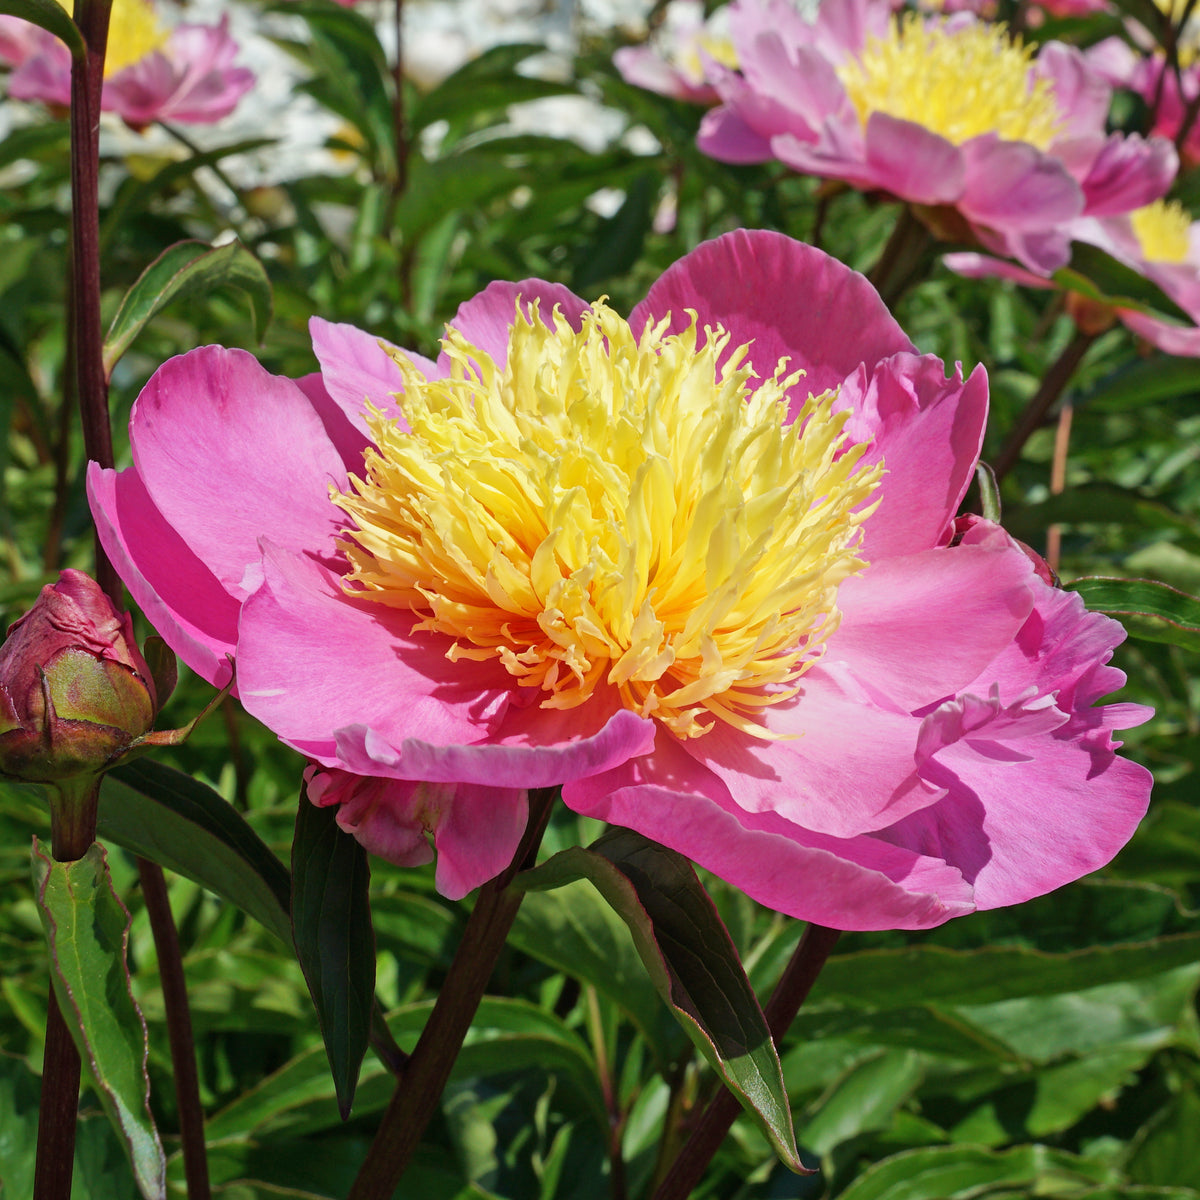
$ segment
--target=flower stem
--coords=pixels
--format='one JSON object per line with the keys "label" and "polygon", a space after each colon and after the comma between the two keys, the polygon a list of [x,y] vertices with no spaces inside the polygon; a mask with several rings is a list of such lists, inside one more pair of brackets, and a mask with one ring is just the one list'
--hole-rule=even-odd
{"label": "flower stem", "polygon": [[524,893],[508,888],[518,871],[532,865],[559,789],[533,789],[529,794],[529,817],[526,831],[508,869],[481,888],[440,993],[414,1050],[400,1073],[397,1088],[351,1190],[348,1200],[389,1200],[437,1108],[446,1083],[518,911]]}
{"label": "flower stem", "polygon": [[[709,1103],[662,1182],[654,1193],[653,1200],[688,1200],[742,1108],[730,1090],[723,1088]],[[772,1038],[778,1046],[804,1002],[840,935],[839,931],[810,923],[764,1010]]]}
{"label": "flower stem", "polygon": [[934,241],[934,235],[914,214],[910,206],[904,205],[886,244],[868,277],[889,309],[893,308],[898,301],[917,280],[927,264]]}
{"label": "flower stem", "polygon": [[[72,271],[69,318],[76,368],[76,389],[87,456],[106,468],[114,466],[107,377],[103,360],[98,179],[101,95],[112,0],[77,0],[74,16],[87,48],[86,57],[72,62],[70,138],[72,205]],[[184,1148],[189,1200],[208,1200],[209,1190],[194,1046],[177,935],[167,899],[163,874],[159,865],[138,860],[160,966]],[[80,1070],[75,1046],[73,1075],[66,1068],[67,1050],[55,1048],[52,1068],[50,1034],[48,1030],[42,1111],[51,1113],[46,1122],[58,1122],[67,1104],[65,1092],[70,1089],[72,1112],[77,1106]],[[70,1124],[70,1147],[64,1151],[61,1135],[53,1133],[54,1148],[41,1142],[45,1122],[39,1117],[38,1171],[51,1155],[65,1163],[65,1190],[38,1192],[38,1200],[69,1200],[71,1167],[74,1155],[74,1119]],[[73,830],[69,846],[61,846],[57,832],[52,846],[59,862],[80,857],[96,836],[96,804],[94,800],[83,823]],[[119,608],[122,601],[121,583],[97,538],[95,545],[96,580]],[[70,1040],[60,1013],[58,1024]]]}
{"label": "flower stem", "polygon": [[[81,1067],[79,1054],[53,989],[50,985],[34,1178],[34,1200],[69,1200],[71,1193]],[[51,852],[57,862],[70,862],[82,857],[94,840],[99,789],[99,777],[66,781],[50,792]]]}
{"label": "flower stem", "polygon": [[211,1194],[206,1153],[203,1110],[199,1100],[199,1086],[189,1005],[178,933],[173,917],[163,870],[157,863],[139,857],[137,861],[142,890],[155,944],[166,1015],[175,1087],[179,1105],[179,1117],[188,1200],[210,1200]]}
{"label": "flower stem", "polygon": [[998,482],[1014,467],[1026,442],[1041,426],[1053,405],[1063,393],[1087,351],[1098,334],[1078,329],[1071,340],[1048,370],[1037,391],[1028,403],[1017,424],[997,457],[990,465]]}

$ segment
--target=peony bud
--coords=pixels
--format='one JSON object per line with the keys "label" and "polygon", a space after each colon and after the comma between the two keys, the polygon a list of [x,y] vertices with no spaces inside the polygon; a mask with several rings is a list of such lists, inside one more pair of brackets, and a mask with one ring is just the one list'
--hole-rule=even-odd
{"label": "peony bud", "polygon": [[32,609],[11,626],[0,652],[0,775],[29,782],[52,783],[79,775],[95,775],[112,763],[137,739],[150,729],[156,712],[156,693],[151,673],[134,640],[129,614],[118,614],[98,584],[81,571],[64,569],[57,584],[45,586]]}

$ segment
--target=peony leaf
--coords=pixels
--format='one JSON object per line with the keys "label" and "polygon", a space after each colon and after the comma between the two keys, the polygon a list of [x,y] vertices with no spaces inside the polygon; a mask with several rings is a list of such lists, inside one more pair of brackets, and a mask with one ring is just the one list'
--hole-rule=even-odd
{"label": "peony leaf", "polygon": [[272,314],[272,297],[270,283],[265,270],[255,256],[238,241],[215,247],[199,241],[184,241],[169,247],[145,269],[126,294],[110,326],[103,348],[104,369],[108,375],[126,350],[150,320],[170,302],[178,297],[202,294],[221,286],[234,286],[245,292],[250,300],[255,334],[260,340]]}
{"label": "peony leaf", "polygon": [[651,980],[689,1036],[772,1143],[777,1155],[794,1171],[807,1173],[797,1154],[791,1115],[779,1060],[765,1019],[726,928],[686,858],[627,829],[612,829],[587,849],[571,848],[558,853],[538,867],[517,877],[517,884],[529,890],[547,890],[578,879],[588,879],[626,923]]}
{"label": "peony leaf", "polygon": [[1074,242],[1069,265],[1055,272],[1052,277],[1057,284],[1093,300],[1115,307],[1171,317],[1190,327],[1195,322],[1152,281],[1095,246],[1080,242]]}
{"label": "peony leaf", "polygon": [[208,786],[176,770],[148,759],[120,766],[106,774],[102,782],[98,829],[102,837],[187,877],[227,899],[290,945],[292,936],[289,912],[290,882],[286,868],[230,804]]}
{"label": "peony leaf", "polygon": [[35,893],[50,952],[52,982],[59,1005],[95,1090],[129,1158],[142,1196],[149,1200],[165,1198],[166,1161],[149,1107],[148,1044],[145,1024],[132,994],[127,963],[129,915],[114,891],[104,849],[93,842],[81,860],[57,863],[34,838],[32,867]]}
{"label": "peony leaf", "polygon": [[319,808],[302,793],[298,808],[292,854],[292,914],[294,945],[317,1012],[343,1121],[348,1118],[368,1042],[374,998],[376,958],[368,892],[370,874],[365,848],[336,824],[336,808]]}
{"label": "peony leaf", "polygon": [[676,1039],[664,1038],[664,1032],[677,1035],[645,970],[626,923],[597,890],[582,879],[556,887],[553,893],[530,892],[522,903],[508,941],[528,955],[591,985],[617,1005],[641,1032],[662,1067],[677,1052]]}
{"label": "peony leaf", "polygon": [[866,1168],[840,1196],[840,1200],[945,1200],[976,1196],[985,1191],[1016,1189],[1023,1195],[1071,1194],[1104,1181],[1106,1167],[1088,1159],[1038,1145],[1021,1146],[999,1153],[977,1146],[932,1146],[903,1152]]}
{"label": "peony leaf", "polygon": [[30,22],[46,30],[64,42],[70,51],[73,59],[81,60],[86,58],[86,47],[81,31],[66,9],[54,0],[0,0],[0,14],[11,15]]}
{"label": "peony leaf", "polygon": [[1133,579],[1086,577],[1074,581],[1066,586],[1082,595],[1088,609],[1123,619],[1133,636],[1147,640],[1176,644],[1187,648],[1200,649],[1200,599],[1159,582],[1146,579]]}

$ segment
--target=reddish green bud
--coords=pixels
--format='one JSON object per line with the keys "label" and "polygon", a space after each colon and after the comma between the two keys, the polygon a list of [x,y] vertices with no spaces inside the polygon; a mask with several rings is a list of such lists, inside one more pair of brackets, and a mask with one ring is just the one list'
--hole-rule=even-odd
{"label": "reddish green bud", "polygon": [[0,652],[0,775],[29,782],[51,783],[78,775],[99,773],[152,727],[156,709],[156,694],[151,672],[137,647],[128,614],[118,613],[100,587],[85,573],[64,569],[57,584],[45,586],[32,609],[11,626]]}

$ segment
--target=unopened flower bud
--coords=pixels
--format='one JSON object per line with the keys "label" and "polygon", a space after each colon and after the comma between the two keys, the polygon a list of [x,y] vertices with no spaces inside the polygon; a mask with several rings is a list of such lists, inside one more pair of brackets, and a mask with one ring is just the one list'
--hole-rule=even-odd
{"label": "unopened flower bud", "polygon": [[98,774],[152,727],[156,709],[156,695],[151,673],[134,640],[130,616],[117,612],[99,585],[83,572],[67,569],[56,584],[45,586],[32,609],[11,626],[0,652],[0,776],[48,784],[74,776]]}

